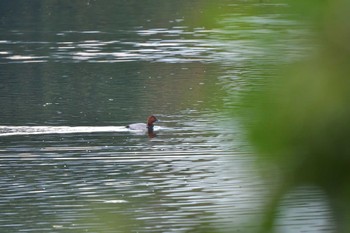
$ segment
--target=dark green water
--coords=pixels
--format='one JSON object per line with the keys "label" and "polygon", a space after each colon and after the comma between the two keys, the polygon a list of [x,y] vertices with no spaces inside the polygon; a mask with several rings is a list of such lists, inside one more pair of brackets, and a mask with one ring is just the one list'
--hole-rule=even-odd
{"label": "dark green water", "polygon": [[[238,123],[227,113],[239,108],[241,95],[261,85],[271,64],[282,61],[280,57],[267,57],[255,39],[277,33],[296,32],[294,24],[278,17],[285,6],[241,1],[28,1],[0,1],[0,232],[232,232],[248,230],[255,225],[252,219],[262,206],[267,187],[253,167],[253,159]],[[316,190],[310,190],[306,196],[298,193],[286,198],[281,215],[280,226],[283,232],[327,232],[331,229],[328,209],[322,194]],[[144,122],[149,114],[155,114],[160,120],[155,128],[157,136],[150,139],[146,134],[129,132],[124,126],[129,123]],[[298,208],[285,208],[294,203]],[[293,50],[291,57],[299,56]]]}

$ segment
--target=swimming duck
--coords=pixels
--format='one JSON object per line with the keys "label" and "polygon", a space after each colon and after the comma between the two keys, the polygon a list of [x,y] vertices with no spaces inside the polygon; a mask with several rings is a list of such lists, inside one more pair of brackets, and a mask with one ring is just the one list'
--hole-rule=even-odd
{"label": "swimming duck", "polygon": [[131,124],[126,126],[126,128],[129,128],[130,130],[147,131],[149,133],[153,133],[154,123],[155,122],[159,120],[154,116],[152,115],[147,118],[147,124],[143,123],[137,123]]}

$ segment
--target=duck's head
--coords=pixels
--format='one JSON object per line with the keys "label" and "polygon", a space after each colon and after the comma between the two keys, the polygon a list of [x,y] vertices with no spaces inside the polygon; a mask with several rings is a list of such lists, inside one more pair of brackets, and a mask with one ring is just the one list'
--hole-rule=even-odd
{"label": "duck's head", "polygon": [[147,125],[149,126],[153,126],[153,123],[159,120],[154,116],[152,115],[148,117],[147,121]]}

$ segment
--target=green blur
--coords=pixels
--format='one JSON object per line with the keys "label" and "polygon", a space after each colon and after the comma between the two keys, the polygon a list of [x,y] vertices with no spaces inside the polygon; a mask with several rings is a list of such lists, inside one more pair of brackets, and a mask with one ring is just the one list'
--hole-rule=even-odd
{"label": "green blur", "polygon": [[251,94],[246,100],[246,105],[253,106],[244,112],[243,120],[249,133],[249,138],[256,149],[259,161],[258,165],[267,163],[271,170],[277,170],[277,187],[271,191],[271,195],[267,202],[262,223],[261,232],[272,232],[276,221],[278,209],[283,197],[295,189],[302,186],[316,187],[322,190],[326,195],[335,220],[336,232],[350,232],[350,120],[350,22],[347,18],[350,13],[350,2],[346,0],[332,1],[303,1],[290,1],[290,13],[292,19],[302,22],[310,28],[311,33],[307,43],[300,46],[310,47],[310,53],[296,62],[279,68],[278,74],[273,74],[274,78],[267,83],[259,94]]}

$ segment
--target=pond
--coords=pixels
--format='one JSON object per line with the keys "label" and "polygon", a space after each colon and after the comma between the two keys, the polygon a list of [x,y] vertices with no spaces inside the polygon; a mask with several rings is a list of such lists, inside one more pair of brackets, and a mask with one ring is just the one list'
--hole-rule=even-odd
{"label": "pond", "polygon": [[[263,1],[139,1],[99,1],[66,1],[4,1],[0,3],[0,110],[0,232],[229,232],[248,231],[257,226],[254,219],[261,209],[269,186],[257,172],[249,143],[245,141],[244,131],[234,116],[243,94],[261,87],[275,63],[298,57],[302,51],[296,51],[291,48],[303,32],[294,23],[282,18],[280,13],[286,6],[282,4],[270,4]],[[283,232],[328,232],[332,229],[329,210],[320,191],[313,189],[287,197],[283,206],[279,226]],[[267,56],[257,38],[268,38],[272,33],[294,35],[294,40],[288,46],[274,45],[276,49],[291,51],[287,57]],[[152,137],[144,133],[130,131],[125,126],[130,123],[143,122],[152,114],[159,118]],[[286,208],[292,204],[295,208]]]}

